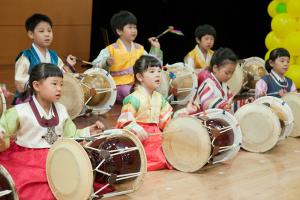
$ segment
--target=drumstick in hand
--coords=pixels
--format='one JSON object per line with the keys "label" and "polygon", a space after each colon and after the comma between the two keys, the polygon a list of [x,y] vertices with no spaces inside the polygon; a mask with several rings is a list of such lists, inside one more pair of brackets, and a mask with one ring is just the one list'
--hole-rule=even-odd
{"label": "drumstick in hand", "polygon": [[168,29],[167,29],[158,35],[157,34],[156,39],[160,38],[160,37],[169,32],[172,30],[174,30],[174,27],[173,26],[169,26]]}
{"label": "drumstick in hand", "polygon": [[79,62],[83,62],[82,63],[90,65],[95,65],[93,63],[83,60],[77,57],[76,56],[76,60]]}

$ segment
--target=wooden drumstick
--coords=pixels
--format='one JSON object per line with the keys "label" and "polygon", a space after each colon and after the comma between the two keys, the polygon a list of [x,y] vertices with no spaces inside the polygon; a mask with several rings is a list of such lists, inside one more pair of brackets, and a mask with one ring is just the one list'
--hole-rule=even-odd
{"label": "wooden drumstick", "polygon": [[82,62],[82,63],[90,65],[95,65],[93,63],[80,59],[76,57],[76,59],[78,62]]}
{"label": "wooden drumstick", "polygon": [[157,39],[164,35],[165,34],[171,31],[172,30],[174,30],[174,27],[173,26],[169,26],[168,29],[167,29],[155,37]]}

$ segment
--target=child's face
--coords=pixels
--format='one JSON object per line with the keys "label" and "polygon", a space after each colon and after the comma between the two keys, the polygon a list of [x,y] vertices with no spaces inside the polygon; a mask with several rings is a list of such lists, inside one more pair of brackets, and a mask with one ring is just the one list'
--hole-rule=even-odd
{"label": "child's face", "polygon": [[236,64],[234,63],[227,63],[223,65],[218,67],[216,66],[213,67],[213,72],[214,76],[218,79],[218,81],[222,83],[223,82],[227,82],[232,76],[235,70],[236,66]]}
{"label": "child's face", "polygon": [[53,34],[52,29],[49,23],[45,22],[40,22],[35,28],[33,32],[32,31],[28,31],[28,35],[34,42],[37,46],[43,48],[47,48],[52,42],[53,38]]}
{"label": "child's face", "polygon": [[198,44],[201,49],[208,50],[212,48],[214,44],[215,38],[211,35],[205,35],[200,38],[202,39],[196,38],[197,45]]}
{"label": "child's face", "polygon": [[145,71],[141,74],[137,74],[137,77],[141,84],[142,85],[149,91],[152,92],[159,87],[159,86],[161,82],[161,68],[159,67],[148,67],[146,71]]}
{"label": "child's face", "polygon": [[274,60],[276,61],[271,61],[271,60],[269,61],[271,66],[272,66],[273,70],[279,75],[284,76],[284,75],[287,71],[289,66],[290,58],[286,56],[282,57],[279,57]]}
{"label": "child's face", "polygon": [[128,42],[132,42],[136,39],[138,31],[137,30],[137,26],[133,24],[128,24],[123,27],[123,30],[119,30],[118,28],[117,32],[118,34],[121,39]]}
{"label": "child's face", "polygon": [[33,86],[38,99],[40,99],[44,101],[44,102],[51,103],[55,102],[59,100],[61,96],[63,82],[63,78],[59,77],[49,77],[43,80],[33,82]]}

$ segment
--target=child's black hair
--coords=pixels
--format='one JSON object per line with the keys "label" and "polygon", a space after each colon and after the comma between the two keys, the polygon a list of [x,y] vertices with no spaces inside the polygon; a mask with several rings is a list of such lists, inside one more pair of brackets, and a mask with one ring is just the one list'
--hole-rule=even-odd
{"label": "child's black hair", "polygon": [[143,55],[138,59],[137,59],[133,67],[134,72],[135,80],[136,83],[140,83],[139,82],[136,77],[136,76],[138,73],[141,74],[146,71],[149,67],[157,67],[162,68],[162,62],[157,58],[153,56],[149,55]]}
{"label": "child's black hair", "polygon": [[29,92],[32,94],[35,92],[33,88],[33,82],[43,80],[49,77],[59,77],[63,78],[63,74],[59,67],[53,64],[49,63],[41,63],[34,66],[29,75],[29,86],[31,91]]}
{"label": "child's black hair", "polygon": [[268,60],[265,62],[265,66],[266,70],[270,73],[272,69],[272,65],[271,67],[270,62],[271,61],[275,62],[276,59],[280,57],[289,57],[290,59],[290,55],[288,51],[284,48],[275,48],[277,49],[273,49],[270,53]]}
{"label": "child's black hair", "polygon": [[215,51],[212,57],[210,62],[210,66],[207,69],[212,72],[213,71],[213,67],[216,66],[219,68],[223,65],[228,63],[232,63],[236,64],[238,60],[238,58],[237,56],[231,49],[227,48],[220,48],[216,51]]}
{"label": "child's black hair", "polygon": [[124,29],[122,28],[128,24],[132,24],[137,25],[137,20],[136,16],[132,13],[128,11],[124,10],[121,11],[113,15],[110,22],[111,26],[112,29],[116,36],[118,36],[117,31],[117,29],[122,30]]}
{"label": "child's black hair", "polygon": [[215,39],[216,37],[216,31],[214,27],[210,25],[206,24],[202,25],[199,25],[195,30],[195,37],[199,39],[201,39],[203,36],[208,35],[212,35]]}
{"label": "child's black hair", "polygon": [[25,23],[25,27],[27,32],[30,31],[32,31],[33,32],[37,25],[41,22],[45,22],[49,23],[49,24],[52,28],[52,23],[51,19],[47,16],[43,14],[36,13],[34,14],[27,19]]}

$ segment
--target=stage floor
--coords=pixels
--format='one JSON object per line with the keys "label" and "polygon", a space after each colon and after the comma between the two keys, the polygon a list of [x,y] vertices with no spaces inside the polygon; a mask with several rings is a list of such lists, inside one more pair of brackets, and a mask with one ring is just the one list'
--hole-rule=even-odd
{"label": "stage floor", "polygon": [[132,193],[107,199],[122,200],[166,200],[190,200],[199,199],[222,200],[298,200],[300,197],[300,138],[289,138],[279,142],[277,146],[267,153],[252,153],[241,150],[235,158],[222,164],[210,165],[206,166],[195,173],[185,173],[174,170],[165,170],[150,172],[147,173],[143,182],[138,190]]}
{"label": "stage floor", "polygon": [[[265,200],[269,199],[276,200],[298,200],[300,197],[300,138],[291,138],[281,141],[271,150],[265,153],[252,153],[242,150],[231,160],[221,164],[212,165],[208,165],[194,173],[186,173],[175,170],[165,170],[150,172],[147,173],[143,182],[138,190],[129,194],[107,199],[122,200],[166,200],[179,200],[205,199],[216,200]],[[107,129],[113,128],[119,115],[121,106],[117,105],[103,116],[80,117],[74,120],[79,127],[83,127],[94,122],[96,119],[100,119],[105,125]]]}

